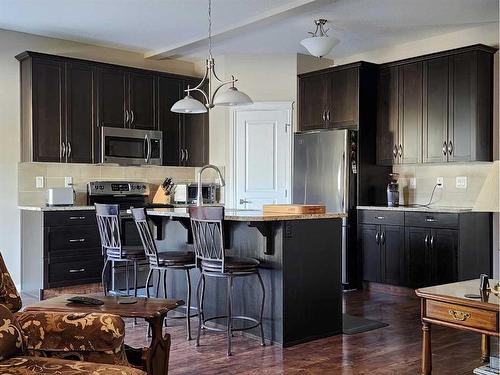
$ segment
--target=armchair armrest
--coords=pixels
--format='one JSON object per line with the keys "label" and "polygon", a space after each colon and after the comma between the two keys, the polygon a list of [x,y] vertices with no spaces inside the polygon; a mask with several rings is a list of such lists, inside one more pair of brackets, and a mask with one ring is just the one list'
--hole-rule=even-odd
{"label": "armchair armrest", "polygon": [[72,357],[82,360],[104,363],[125,364],[126,362],[123,346],[125,329],[123,320],[118,316],[109,314],[93,313],[73,313],[29,311],[17,313],[16,318],[20,325],[27,344],[27,349],[31,355],[40,356]]}

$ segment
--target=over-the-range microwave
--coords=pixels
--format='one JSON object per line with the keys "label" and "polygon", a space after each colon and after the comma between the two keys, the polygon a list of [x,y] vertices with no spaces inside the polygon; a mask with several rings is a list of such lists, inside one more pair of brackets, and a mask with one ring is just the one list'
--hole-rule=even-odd
{"label": "over-the-range microwave", "polygon": [[154,131],[107,127],[101,127],[101,163],[116,163],[122,165],[162,165],[162,131]]}

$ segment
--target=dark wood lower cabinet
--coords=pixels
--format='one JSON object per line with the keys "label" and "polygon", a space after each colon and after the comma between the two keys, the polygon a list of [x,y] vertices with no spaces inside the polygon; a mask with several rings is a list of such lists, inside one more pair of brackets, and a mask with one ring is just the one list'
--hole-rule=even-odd
{"label": "dark wood lower cabinet", "polygon": [[[492,231],[490,214],[484,213],[463,212],[458,214],[410,212],[404,212],[404,219],[394,216],[394,212],[364,210],[357,216],[361,219],[358,228],[358,245],[363,255],[363,280],[417,288],[432,285],[444,284],[479,277],[480,273],[492,274]],[[376,225],[375,220],[388,223]],[[400,220],[400,225],[396,225],[396,220]]]}

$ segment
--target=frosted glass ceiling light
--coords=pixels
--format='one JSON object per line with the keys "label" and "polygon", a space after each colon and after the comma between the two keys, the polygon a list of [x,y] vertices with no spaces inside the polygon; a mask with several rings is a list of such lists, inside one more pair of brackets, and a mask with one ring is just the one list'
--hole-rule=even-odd
{"label": "frosted glass ceiling light", "polygon": [[[230,81],[222,81],[217,75],[215,71],[215,62],[212,53],[212,31],[211,0],[208,0],[208,57],[206,60],[205,73],[199,84],[195,87],[185,89],[186,97],[178,101],[172,106],[171,111],[178,113],[203,113],[217,105],[224,106],[231,106],[252,104],[252,100],[244,93],[236,89],[235,84],[238,80],[232,75]],[[204,96],[204,104],[190,95],[192,91],[198,91]],[[232,85],[227,91],[217,95],[220,89],[227,85]],[[208,93],[201,89],[208,79]],[[221,83],[212,91],[212,83],[217,82]]]}
{"label": "frosted glass ceiling light", "polygon": [[312,55],[320,58],[328,54],[340,41],[333,37],[329,37],[327,33],[329,29],[324,30],[324,26],[328,21],[324,19],[314,20],[317,29],[313,32],[309,32],[312,36],[308,38],[304,39],[300,42],[309,52]]}

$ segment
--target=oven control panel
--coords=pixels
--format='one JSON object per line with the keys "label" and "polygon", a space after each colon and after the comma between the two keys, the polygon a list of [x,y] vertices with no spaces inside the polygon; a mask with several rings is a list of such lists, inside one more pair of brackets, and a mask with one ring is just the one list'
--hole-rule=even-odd
{"label": "oven control panel", "polygon": [[88,183],[88,195],[93,195],[149,195],[149,184],[142,182],[131,182],[109,181],[96,181]]}

